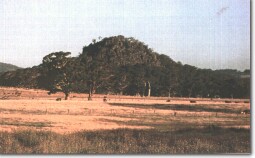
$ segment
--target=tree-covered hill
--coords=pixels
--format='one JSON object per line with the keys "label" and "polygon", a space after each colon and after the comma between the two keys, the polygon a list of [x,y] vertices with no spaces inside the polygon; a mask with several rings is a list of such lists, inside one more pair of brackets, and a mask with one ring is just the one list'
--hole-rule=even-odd
{"label": "tree-covered hill", "polygon": [[20,67],[10,64],[0,62],[0,73],[1,73],[9,71],[13,71],[18,69],[22,69]]}
{"label": "tree-covered hill", "polygon": [[[41,64],[32,68],[24,69],[5,73],[0,76],[0,85],[5,86],[13,86],[48,89],[51,94],[60,91],[66,93],[66,99],[71,91],[78,92],[89,93],[90,100],[94,93],[109,94],[139,95],[144,96],[168,96],[191,97],[197,97],[250,98],[250,77],[240,77],[243,75],[235,75],[238,70],[218,70],[214,71],[209,69],[202,69],[189,65],[184,65],[179,62],[176,62],[166,55],[155,52],[145,44],[133,38],[126,38],[123,36],[115,36],[113,37],[105,38],[98,41],[94,40],[88,46],[84,46],[80,55],[76,57],[70,57],[71,52],[54,52],[44,57]],[[249,69],[244,72],[237,73],[242,74],[249,75]]]}
{"label": "tree-covered hill", "polygon": [[235,77],[242,77],[247,78],[248,77],[249,79],[250,75],[250,70],[247,69],[242,72],[237,70],[229,69],[224,69],[220,70],[214,70],[217,72],[222,74],[231,75]]}

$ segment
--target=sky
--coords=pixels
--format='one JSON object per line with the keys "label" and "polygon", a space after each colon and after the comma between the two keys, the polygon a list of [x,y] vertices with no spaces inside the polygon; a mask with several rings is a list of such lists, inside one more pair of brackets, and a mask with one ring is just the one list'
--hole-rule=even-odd
{"label": "sky", "polygon": [[250,0],[0,0],[0,62],[10,63],[22,67],[31,67],[42,63],[42,58],[50,53],[60,51],[67,51],[72,52],[72,56],[76,56],[82,52],[83,46],[89,45],[93,39],[97,39],[99,36],[106,37],[121,35],[128,37],[133,37],[145,43],[156,52],[167,55],[174,60],[201,68],[212,69],[235,69],[243,71],[250,68]]}

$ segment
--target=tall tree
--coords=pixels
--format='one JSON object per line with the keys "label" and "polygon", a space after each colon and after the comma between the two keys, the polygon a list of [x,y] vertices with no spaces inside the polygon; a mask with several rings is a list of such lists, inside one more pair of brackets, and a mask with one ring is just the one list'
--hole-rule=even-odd
{"label": "tall tree", "polygon": [[89,93],[88,100],[92,100],[92,97],[98,88],[109,89],[109,83],[110,79],[114,76],[113,69],[113,65],[110,61],[106,60],[105,54],[104,50],[100,49],[97,48],[97,43],[94,43],[94,45],[90,47],[84,47],[83,52],[80,56],[80,62],[83,66],[83,71],[86,72],[86,76],[84,76],[83,80],[86,81]]}
{"label": "tall tree", "polygon": [[48,55],[47,55],[43,58],[43,62],[42,66],[46,69],[46,73],[45,78],[48,82],[47,90],[48,89],[49,90],[48,94],[53,94],[57,92],[63,92],[65,95],[65,100],[67,100],[71,91],[72,81],[72,80],[74,76],[74,61],[75,60],[68,56],[72,53],[68,52],[55,52]]}

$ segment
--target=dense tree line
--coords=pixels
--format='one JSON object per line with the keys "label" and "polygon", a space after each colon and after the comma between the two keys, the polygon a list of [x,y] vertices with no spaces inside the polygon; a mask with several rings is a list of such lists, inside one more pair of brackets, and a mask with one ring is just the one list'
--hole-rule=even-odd
{"label": "dense tree line", "polygon": [[169,57],[165,55],[156,53],[145,44],[133,38],[126,38],[122,36],[116,36],[103,39],[99,41],[94,40],[90,45],[84,46],[81,54],[76,57],[70,57],[71,52],[54,52],[44,57],[41,64],[32,68],[22,69],[2,74],[0,78],[0,84],[3,86],[13,86],[33,88],[40,88],[49,90],[49,94],[54,93],[59,91],[64,92],[66,100],[70,92],[88,93],[90,101],[94,93],[109,94],[137,95],[144,96],[152,95],[153,96],[161,96],[198,97],[246,98],[250,98],[250,73],[248,69],[243,72],[235,70],[218,70],[214,71],[209,69],[201,69],[188,65],[184,65],[179,62],[175,62]]}

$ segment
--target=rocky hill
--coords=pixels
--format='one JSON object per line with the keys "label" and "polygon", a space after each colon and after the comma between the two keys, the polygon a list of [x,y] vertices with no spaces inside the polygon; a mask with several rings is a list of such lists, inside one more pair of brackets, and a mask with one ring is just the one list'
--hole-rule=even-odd
{"label": "rocky hill", "polygon": [[204,97],[243,98],[250,98],[250,78],[244,78],[237,75],[233,75],[229,74],[224,71],[215,71],[208,69],[202,69],[189,65],[184,65],[179,62],[175,62],[168,56],[155,52],[144,43],[131,37],[126,39],[124,36],[115,36],[113,37],[105,38],[98,41],[94,40],[89,46],[84,46],[80,55],[76,57],[69,57],[70,52],[54,52],[44,57],[42,64],[34,67],[5,73],[0,76],[0,85],[5,86],[9,86],[35,88],[47,89],[52,92],[61,91],[67,94],[73,91],[75,92],[109,94],[140,95],[143,96],[168,96],[191,97]]}
{"label": "rocky hill", "polygon": [[80,57],[87,58],[87,60],[96,60],[117,66],[133,65],[138,64],[145,64],[149,65],[160,66],[159,54],[155,52],[142,42],[139,41],[133,38],[126,38],[123,36],[114,36],[116,37],[105,38],[102,40],[98,42],[95,41],[88,46],[83,48],[83,51]]}

